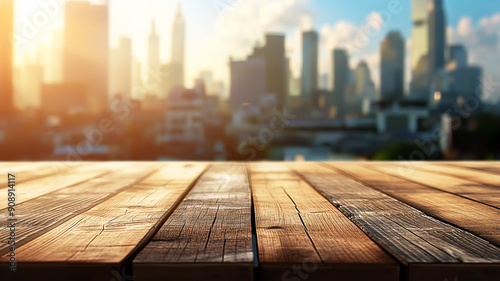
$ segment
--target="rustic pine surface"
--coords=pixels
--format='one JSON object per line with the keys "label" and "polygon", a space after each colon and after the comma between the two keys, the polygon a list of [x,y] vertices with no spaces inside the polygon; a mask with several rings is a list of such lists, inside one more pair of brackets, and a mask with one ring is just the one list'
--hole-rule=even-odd
{"label": "rustic pine surface", "polygon": [[278,163],[135,162],[0,162],[0,171],[5,175],[10,172],[16,175],[16,251],[17,273],[8,272],[10,247],[6,239],[10,234],[7,205],[8,191],[7,180],[0,184],[0,237],[0,280],[163,280],[361,280],[500,281],[500,162],[366,162]]}

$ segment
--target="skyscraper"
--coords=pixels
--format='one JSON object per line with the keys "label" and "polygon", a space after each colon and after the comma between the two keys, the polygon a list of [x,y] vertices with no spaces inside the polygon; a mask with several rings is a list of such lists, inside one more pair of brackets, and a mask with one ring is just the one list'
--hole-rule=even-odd
{"label": "skyscraper", "polygon": [[380,100],[385,103],[391,103],[400,100],[404,95],[404,85],[405,45],[405,41],[401,34],[396,31],[391,31],[384,39],[381,44],[381,87],[380,94],[381,92]]}
{"label": "skyscraper", "polygon": [[266,88],[268,94],[274,94],[276,98],[278,108],[282,109],[286,104],[286,100],[288,93],[288,68],[289,70],[288,60],[285,55],[285,36],[281,34],[266,34],[266,45],[261,47],[256,47],[250,58],[262,58],[266,63]]}
{"label": "skyscraper", "polygon": [[448,51],[447,64],[454,64],[449,67],[459,68],[463,68],[467,67],[468,61],[468,56],[466,48],[462,45],[452,45],[448,47]]}
{"label": "skyscraper", "polygon": [[412,20],[413,24],[412,37],[412,55],[411,53],[412,70],[415,71],[418,67],[419,63],[421,63],[421,60],[425,59],[428,54],[429,46],[429,6],[432,0],[413,0],[412,5]]}
{"label": "skyscraper", "polygon": [[233,109],[239,109],[245,104],[253,106],[259,106],[266,93],[266,61],[262,58],[248,58],[247,60],[241,61],[230,61],[230,83],[231,87],[230,92],[229,102]]}
{"label": "skyscraper", "polygon": [[11,39],[14,29],[14,0],[2,0],[0,3],[0,118],[4,117],[8,117],[12,114],[14,109],[13,96],[13,64],[12,66],[13,48]]}
{"label": "skyscraper", "polygon": [[41,87],[44,77],[44,68],[41,59],[41,51],[39,53],[34,61],[29,55],[25,55],[23,61],[16,72],[15,83],[16,92],[15,103],[19,108],[41,108]]}
{"label": "skyscraper", "polygon": [[331,87],[333,90],[333,95],[326,98],[327,109],[329,110],[329,116],[332,118],[337,118],[343,120],[345,116],[345,109],[346,91],[349,80],[350,71],[349,64],[349,58],[346,50],[342,49],[334,49],[332,55],[332,79],[330,79],[331,83],[332,83]]}
{"label": "skyscraper", "polygon": [[50,59],[50,78],[49,80],[53,83],[61,83],[63,79],[63,43],[64,45],[63,38],[63,34],[62,30],[58,30],[53,32],[52,39],[52,43]]}
{"label": "skyscraper", "polygon": [[147,73],[148,81],[150,87],[157,86],[154,88],[158,88],[158,77],[156,77],[160,69],[160,39],[157,32],[155,20],[153,18],[151,25],[151,29],[148,42],[148,69]]}
{"label": "skyscraper", "polygon": [[477,66],[468,65],[468,57],[466,48],[462,45],[453,45],[448,47],[447,54],[447,61],[446,68],[438,72],[434,77],[434,85],[436,93],[434,96],[431,96],[431,103],[434,105],[439,105],[439,107],[443,112],[458,104],[459,106],[463,105],[464,101],[474,96],[480,101],[482,97],[482,81],[481,77],[483,71],[481,67]]}
{"label": "skyscraper", "polygon": [[313,102],[312,100],[314,92],[318,90],[318,36],[317,32],[313,31],[302,32],[302,67],[301,86],[301,90],[302,102],[310,106]]}
{"label": "skyscraper", "polygon": [[198,79],[204,83],[205,87],[205,91],[207,96],[216,96],[220,98],[221,99],[223,99],[223,85],[221,81],[216,81],[214,78],[213,72],[209,70],[204,70],[204,71],[199,72]]}
{"label": "skyscraper", "polygon": [[130,97],[132,88],[132,50],[131,39],[127,37],[122,37],[118,48],[113,51],[112,57],[111,88],[111,94],[115,95],[119,94],[126,98]]}
{"label": "skyscraper", "polygon": [[82,83],[88,88],[87,97],[87,107],[90,113],[96,114],[102,112],[107,109],[108,103],[108,61],[109,57],[108,34],[109,30],[108,15],[108,5],[94,5],[88,2],[82,1],[65,2],[65,20],[64,43],[63,68],[64,72],[64,81],[67,83]]}
{"label": "skyscraper", "polygon": [[170,71],[169,75],[172,75],[171,84],[172,87],[184,86],[185,66],[185,21],[181,11],[181,6],[178,4],[173,25],[172,36],[171,60]]}
{"label": "skyscraper", "polygon": [[365,61],[360,61],[355,70],[355,92],[356,96],[358,96],[367,98],[374,99],[375,89],[374,83],[371,78],[371,74],[368,65]]}
{"label": "skyscraper", "polygon": [[429,62],[429,7],[432,0],[412,0],[412,19],[413,23],[412,38],[412,48],[411,59],[412,79],[410,89],[412,94],[416,97],[426,100],[429,93],[431,77]]}
{"label": "skyscraper", "polygon": [[432,76],[440,70],[444,68],[445,64],[446,33],[446,19],[443,6],[443,0],[432,0],[429,5],[429,22],[428,26],[429,30],[429,64]]}

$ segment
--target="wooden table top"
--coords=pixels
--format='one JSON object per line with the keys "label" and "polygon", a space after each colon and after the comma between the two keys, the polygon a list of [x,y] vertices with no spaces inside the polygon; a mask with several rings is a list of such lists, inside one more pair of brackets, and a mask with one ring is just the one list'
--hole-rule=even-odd
{"label": "wooden table top", "polygon": [[500,281],[500,162],[259,162],[253,163],[155,162],[0,162],[0,171],[4,180],[0,184],[0,218],[0,280],[301,280],[361,280],[450,281],[485,280]]}

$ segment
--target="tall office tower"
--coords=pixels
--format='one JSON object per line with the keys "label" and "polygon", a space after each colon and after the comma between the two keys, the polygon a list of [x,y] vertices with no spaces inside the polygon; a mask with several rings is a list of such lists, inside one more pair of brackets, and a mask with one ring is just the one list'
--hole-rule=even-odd
{"label": "tall office tower", "polygon": [[170,71],[169,75],[171,76],[171,87],[175,87],[184,86],[185,66],[185,21],[183,16],[181,12],[181,8],[180,4],[178,4],[173,25],[172,34],[172,43],[171,54]]}
{"label": "tall office tower", "polygon": [[266,61],[262,58],[249,58],[243,61],[230,61],[230,82],[231,87],[230,92],[229,103],[233,109],[239,109],[245,105],[256,106],[260,106],[263,99],[267,93],[266,90],[267,83],[266,82],[267,77],[266,72]]}
{"label": "tall office tower", "polygon": [[466,48],[461,45],[453,45],[448,47],[447,54],[447,62],[445,70],[435,75],[434,81],[435,91],[440,94],[433,96],[434,100],[430,101],[435,105],[440,104],[442,109],[446,110],[456,105],[462,105],[467,97],[471,97],[474,96],[481,100],[482,94],[481,76],[483,71],[481,67],[468,65],[468,56]]}
{"label": "tall office tower", "polygon": [[256,47],[253,54],[249,58],[263,58],[266,63],[266,89],[268,94],[274,94],[277,102],[276,106],[280,109],[284,108],[286,104],[286,99],[288,95],[288,68],[289,70],[288,60],[285,55],[285,36],[280,34],[266,34],[266,45],[262,47]]}
{"label": "tall office tower", "polygon": [[313,105],[313,97],[314,93],[318,90],[318,36],[317,32],[313,31],[302,32],[302,64],[301,87],[301,92],[302,102],[307,105]]}
{"label": "tall office tower", "polygon": [[61,83],[63,80],[63,44],[64,46],[63,37],[63,32],[59,30],[53,32],[52,39],[51,59],[50,66],[50,77],[49,79],[51,83]]}
{"label": "tall office tower", "polygon": [[380,101],[387,103],[395,102],[403,98],[404,94],[404,85],[405,45],[405,41],[401,34],[396,31],[391,31],[384,39],[381,44],[381,85],[380,94],[381,92]]}
{"label": "tall office tower", "polygon": [[14,0],[1,0],[0,3],[0,118],[5,118],[10,116],[14,113],[13,90],[13,66],[12,62],[13,58],[13,44],[11,38],[14,31]]}
{"label": "tall office tower", "polygon": [[446,32],[446,18],[445,13],[443,7],[443,0],[432,0],[429,6],[429,22],[428,26],[429,30],[429,63],[431,75],[435,74],[440,70],[444,68],[445,64]]}
{"label": "tall office tower", "polygon": [[355,92],[356,96],[358,96],[375,100],[375,87],[371,77],[370,69],[365,61],[360,61],[355,70]]}
{"label": "tall office tower", "polygon": [[426,59],[429,49],[429,18],[428,16],[429,6],[432,0],[413,0],[412,5],[412,19],[413,23],[412,38],[412,53],[411,55],[412,69],[414,73],[417,70],[421,61]]}
{"label": "tall office tower", "polygon": [[206,71],[202,71],[199,73],[198,80],[199,80],[203,82],[205,86],[205,91],[207,96],[216,96],[221,99],[223,99],[223,86],[220,81],[216,81],[214,78],[213,72],[208,70],[204,70]]}
{"label": "tall office tower", "polygon": [[319,76],[319,82],[318,80],[319,85],[319,89],[324,90],[328,90],[329,88],[329,83],[330,75],[328,73],[324,73]]}
{"label": "tall office tower", "polygon": [[418,97],[426,98],[429,93],[431,77],[430,71],[429,60],[429,6],[432,0],[413,0],[412,5],[412,19],[413,23],[412,38],[412,44],[411,63],[412,73],[411,92]]}
{"label": "tall office tower", "polygon": [[112,57],[112,61],[111,82],[111,95],[120,95],[124,98],[130,97],[132,88],[132,52],[131,39],[127,37],[121,37],[119,47],[113,51]]}
{"label": "tall office tower", "polygon": [[147,77],[148,89],[154,93],[152,94],[158,94],[160,80],[159,76],[160,68],[160,40],[157,32],[155,20],[153,18],[151,25],[151,29],[148,42],[148,62]]}
{"label": "tall office tower", "polygon": [[71,1],[65,3],[65,15],[64,48],[63,62],[64,80],[65,83],[79,83],[84,84],[87,88],[87,103],[86,107],[91,114],[97,114],[107,110],[108,104],[108,74],[109,56],[108,35],[109,31],[108,12],[108,5],[94,5],[88,2],[82,1]]}
{"label": "tall office tower", "polygon": [[452,45],[448,47],[447,58],[447,67],[454,68],[463,68],[467,67],[468,63],[468,54],[466,48],[462,45]]}
{"label": "tall office tower", "polygon": [[19,68],[15,83],[16,91],[15,103],[18,107],[23,108],[41,108],[41,86],[43,82],[44,78],[44,68],[41,61],[41,55],[40,53],[34,61],[30,56],[25,56],[22,63]]}
{"label": "tall office tower", "polygon": [[332,55],[332,71],[331,88],[333,91],[333,95],[329,96],[326,100],[327,107],[329,111],[329,118],[336,118],[340,120],[343,120],[345,116],[345,110],[346,92],[349,81],[350,70],[349,65],[349,58],[346,50],[342,49],[334,49]]}

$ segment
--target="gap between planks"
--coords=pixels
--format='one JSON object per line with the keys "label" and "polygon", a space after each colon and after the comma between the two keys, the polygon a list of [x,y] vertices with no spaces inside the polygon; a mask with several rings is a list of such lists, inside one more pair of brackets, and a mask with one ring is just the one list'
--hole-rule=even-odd
{"label": "gap between planks", "polygon": [[[72,273],[90,278],[110,278],[114,267],[122,265],[133,256],[134,252],[141,248],[187,193],[200,174],[205,170],[207,164],[174,164],[161,169],[133,187],[119,193],[89,210],[69,220],[17,249],[16,257],[19,264],[24,266],[24,270],[20,270],[16,276],[30,278],[35,274],[28,268],[41,263],[48,264],[59,264],[60,266],[47,267],[47,271],[39,274],[57,277],[65,272],[70,277],[72,272],[66,272],[67,268],[80,268],[80,271]],[[109,277],[96,277],[90,269],[96,266],[103,266],[109,268]],[[0,260],[6,261],[7,257],[3,255]]]}
{"label": "gap between planks", "polygon": [[263,163],[259,164],[250,164],[250,178],[253,196],[258,247],[260,280],[278,280],[282,278],[300,278],[291,269],[297,267],[304,269],[305,264],[318,269],[313,272],[307,272],[308,280],[323,280],[333,275],[340,279],[351,280],[364,280],[368,276],[373,280],[399,280],[399,264],[390,257],[352,222],[314,189],[287,168],[285,164],[271,163],[273,164]]}
{"label": "gap between planks", "polygon": [[[388,251],[410,270],[416,264],[425,269],[428,264],[430,278],[437,278],[436,273],[429,269],[441,266],[454,267],[457,273],[463,265],[467,265],[481,277],[490,278],[480,270],[480,264],[489,264],[496,274],[500,274],[500,249],[487,241],[463,230],[444,223],[426,215],[420,211],[372,188],[337,173],[318,164],[308,163],[310,164],[293,164],[293,169],[325,196],[380,245]],[[474,265],[479,265],[474,269]]]}

